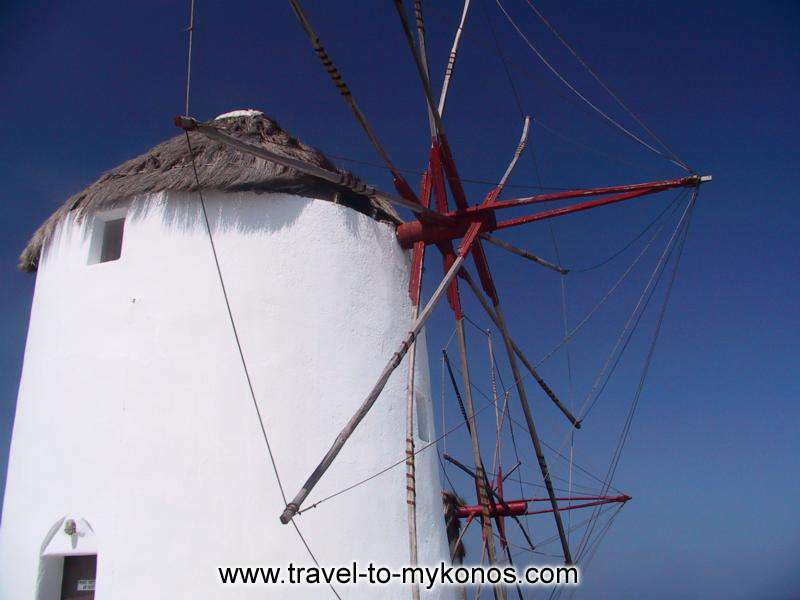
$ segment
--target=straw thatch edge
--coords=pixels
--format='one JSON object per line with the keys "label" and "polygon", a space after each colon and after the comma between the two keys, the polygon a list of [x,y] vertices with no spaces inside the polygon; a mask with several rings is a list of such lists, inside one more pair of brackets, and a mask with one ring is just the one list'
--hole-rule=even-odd
{"label": "straw thatch edge", "polygon": [[[44,246],[53,236],[60,224],[72,213],[79,221],[88,213],[117,206],[136,195],[165,191],[197,191],[197,187],[185,135],[181,134],[156,146],[149,151],[105,173],[87,188],[72,196],[38,228],[21,254],[18,267],[23,271],[33,272],[37,270]],[[199,133],[188,133],[202,189],[231,192],[284,193],[341,203],[378,220],[396,223],[401,221],[395,210],[388,204],[356,194],[349,190],[250,155],[240,153]],[[249,143],[262,145],[274,152],[334,171],[341,171],[319,150],[305,144],[283,130],[277,122],[256,111],[243,111],[215,119],[215,126]]]}

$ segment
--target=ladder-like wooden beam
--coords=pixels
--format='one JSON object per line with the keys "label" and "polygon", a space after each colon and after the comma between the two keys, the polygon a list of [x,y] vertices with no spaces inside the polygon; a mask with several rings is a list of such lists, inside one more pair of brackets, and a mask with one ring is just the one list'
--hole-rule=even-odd
{"label": "ladder-like wooden beam", "polygon": [[[567,418],[574,427],[580,429],[581,423],[560,400],[552,389],[544,380],[513,339],[509,338],[515,353],[540,387],[556,406]],[[494,310],[472,277],[466,269],[462,269],[460,275],[467,283],[491,320],[500,329],[499,322]]]}
{"label": "ladder-like wooden beam", "polygon": [[196,131],[211,139],[222,143],[241,152],[294,169],[300,172],[348,189],[357,194],[406,208],[432,222],[449,223],[450,219],[424,206],[418,201],[387,193],[375,187],[364,182],[352,175],[340,172],[331,171],[298,159],[281,155],[266,148],[245,142],[222,131],[209,123],[203,123],[191,117],[177,116],[174,124],[188,132]]}
{"label": "ladder-like wooden beam", "polygon": [[[497,564],[497,555],[491,519],[491,507],[489,493],[491,487],[488,483],[481,454],[476,420],[467,358],[466,341],[463,318],[458,318],[456,322],[456,335],[458,342],[464,391],[465,408],[468,420],[472,425],[469,429],[471,447],[476,474],[475,479],[476,489],[482,516],[483,538],[491,566]],[[505,585],[497,584],[494,589],[498,600],[505,600],[506,596]]]}
{"label": "ladder-like wooden beam", "polygon": [[447,64],[439,99],[438,108],[439,115],[443,115],[446,103],[447,96],[452,78],[454,73],[457,56],[466,21],[470,7],[471,0],[465,0],[463,7],[461,17],[454,38]]}
{"label": "ladder-like wooden beam", "polygon": [[355,100],[350,90],[321,41],[301,5],[299,0],[288,0],[319,59],[350,109],[368,137],[373,146],[386,164],[393,176],[396,189],[406,199],[419,202],[413,191],[391,160],[386,150],[371,125]]}
{"label": "ladder-like wooden beam", "polygon": [[558,272],[564,275],[569,273],[569,270],[561,267],[526,250],[517,247],[503,240],[488,234],[481,234],[480,238],[494,245],[507,251],[532,261],[540,265]]}
{"label": "ladder-like wooden beam", "polygon": [[296,514],[305,500],[328,469],[354,431],[372,407],[387,383],[391,375],[399,365],[422,328],[431,315],[433,310],[460,269],[464,261],[464,254],[460,253],[447,273],[413,324],[411,329],[406,336],[381,373],[376,383],[356,412],[340,432],[327,452],[292,500],[285,508],[280,517],[282,523],[287,524]]}
{"label": "ladder-like wooden beam", "polygon": [[500,305],[496,302],[494,309],[498,327],[502,332],[509,362],[515,382],[520,402],[525,417],[526,423],[546,489],[550,498],[552,509],[566,564],[572,564],[572,558],[566,533],[564,528],[546,460],[543,453],[541,444],[535,424],[525,388],[517,363],[509,332]]}

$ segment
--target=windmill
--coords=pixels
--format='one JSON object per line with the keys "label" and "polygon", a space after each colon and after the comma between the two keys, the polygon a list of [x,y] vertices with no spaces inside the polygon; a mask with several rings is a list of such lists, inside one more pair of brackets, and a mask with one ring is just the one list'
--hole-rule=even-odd
{"label": "windmill", "polygon": [[[485,242],[564,275],[567,270],[495,236],[500,231],[675,189],[686,189],[693,195],[679,222],[682,228],[702,183],[711,180],[691,172],[682,178],[505,198],[509,180],[526,148],[532,119],[525,118],[516,148],[509,143],[509,165],[486,197],[469,198],[445,130],[444,115],[471,2],[465,0],[439,93],[435,95],[428,64],[422,2],[415,0],[413,25],[401,0],[393,4],[421,84],[430,132],[427,166],[417,190],[397,168],[326,51],[299,0],[289,2],[320,61],[394,179],[394,192],[384,191],[335,166],[322,153],[302,144],[257,110],[234,111],[204,122],[190,116],[189,99],[194,12],[192,5],[185,109],[175,120],[182,134],[110,171],[65,204],[39,230],[22,256],[22,269],[39,272],[18,406],[0,545],[4,584],[18,597],[58,598],[61,576],[96,567],[98,589],[139,590],[153,576],[166,594],[215,598],[210,566],[227,559],[318,560],[300,526],[321,523],[308,511],[404,464],[404,476],[379,480],[382,506],[342,503],[321,544],[327,558],[363,552],[413,565],[446,555],[438,473],[429,451],[439,440],[421,440],[418,395],[429,387],[423,329],[445,296],[453,319],[458,358],[443,357],[470,442],[472,465],[446,454],[442,458],[469,477],[476,498],[453,506],[450,515],[465,523],[453,547],[457,548],[471,523],[480,522],[483,547],[492,565],[511,559],[508,529],[516,526],[533,548],[523,521],[534,514],[553,518],[565,563],[579,562],[561,513],[628,502],[624,493],[562,494],[555,488],[525,384],[529,375],[574,432],[582,423],[521,349],[507,320],[484,248]],[[462,282],[471,290],[501,337],[545,494],[512,496],[504,482],[522,466],[486,468],[478,435],[474,380],[469,367]],[[351,340],[351,316],[341,305],[372,302],[382,262],[390,267],[383,319],[369,328],[367,339]],[[442,261],[443,275],[429,295],[422,292],[426,260]],[[251,476],[263,443],[276,480],[265,482]],[[336,310],[308,301],[298,286],[338,297]],[[318,376],[295,396],[303,361],[313,362]],[[575,203],[504,219],[506,211],[571,200]],[[404,401],[404,454],[400,446],[398,415],[384,405]],[[295,495],[285,495],[277,463],[300,485]],[[362,480],[337,490],[357,456]],[[384,533],[381,543],[346,538],[352,530]],[[494,397],[499,434],[510,396]],[[327,261],[334,275],[320,285],[321,272],[308,257]],[[325,343],[347,350],[333,369]],[[259,425],[255,442],[241,433],[252,421],[253,408]],[[370,389],[353,414],[353,389]],[[383,343],[401,339],[385,365]],[[391,525],[361,522],[385,514],[391,514]],[[233,395],[250,397],[252,406],[228,402]],[[394,207],[410,211],[412,220],[401,220]],[[94,572],[84,583],[86,592],[94,590]],[[264,276],[264,255],[276,258]],[[497,584],[494,595],[505,599],[508,590]],[[419,586],[411,585],[412,599],[421,597]],[[341,431],[329,441],[331,422]],[[171,563],[192,566],[173,573]],[[307,443],[297,449],[299,428]],[[666,158],[686,166],[664,148]],[[342,372],[348,381],[329,381]],[[322,327],[302,327],[308,319]]]}
{"label": "windmill", "polygon": [[[691,173],[681,178],[566,191],[501,200],[504,188],[526,146],[531,121],[526,116],[519,141],[498,184],[481,201],[469,203],[445,130],[443,117],[464,27],[470,8],[470,0],[465,1],[438,97],[434,95],[429,71],[421,0],[414,0],[415,29],[412,25],[402,0],[393,1],[418,76],[426,103],[431,139],[427,163],[418,194],[395,166],[322,43],[299,0],[289,1],[318,58],[394,178],[395,193],[385,192],[360,181],[344,181],[337,174],[307,169],[302,164],[282,163],[325,180],[350,187],[373,198],[412,211],[414,220],[397,225],[397,237],[401,246],[412,251],[412,269],[409,291],[412,302],[412,327],[351,419],[345,424],[321,460],[280,516],[281,522],[288,524],[303,507],[305,501],[376,401],[389,378],[407,355],[410,366],[408,383],[406,463],[410,558],[416,565],[415,484],[413,422],[415,340],[442,297],[446,296],[455,321],[467,423],[476,417],[472,396],[458,278],[464,280],[479,298],[489,317],[501,333],[528,431],[547,493],[548,511],[553,515],[566,564],[573,562],[558,500],[583,501],[571,509],[611,502],[626,502],[628,495],[574,498],[557,498],[520,369],[520,361],[576,430],[582,423],[569,411],[515,344],[502,307],[500,292],[495,285],[483,246],[485,241],[555,269],[560,268],[493,236],[494,232],[605,206],[677,188],[690,188],[696,198],[698,187],[712,178]],[[490,563],[499,562],[492,531],[492,519],[529,514],[522,500],[507,501],[501,494],[502,477],[498,479],[498,491],[492,491],[483,463],[476,428],[470,427],[474,472],[463,466],[474,477],[478,504],[463,508],[462,514],[472,518],[479,514]],[[280,160],[269,152],[234,140],[209,125],[185,115],[176,118],[176,124],[187,131],[197,131],[213,139],[266,160]],[[422,272],[430,245],[442,256],[444,276],[427,301],[422,301]],[[573,199],[581,202],[503,220],[503,210]],[[471,261],[481,282],[479,289],[466,268]]]}

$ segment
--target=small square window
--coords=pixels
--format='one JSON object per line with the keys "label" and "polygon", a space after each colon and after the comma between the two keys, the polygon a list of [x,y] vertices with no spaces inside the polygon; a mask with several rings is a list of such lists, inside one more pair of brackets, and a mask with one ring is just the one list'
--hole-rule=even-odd
{"label": "small square window", "polygon": [[125,221],[126,219],[122,218],[104,222],[104,225],[100,257],[98,262],[106,262],[120,259]]}
{"label": "small square window", "polygon": [[104,219],[97,217],[95,219],[94,230],[90,249],[89,264],[93,264],[114,261],[118,260],[121,256],[125,222],[125,216],[116,218]]}

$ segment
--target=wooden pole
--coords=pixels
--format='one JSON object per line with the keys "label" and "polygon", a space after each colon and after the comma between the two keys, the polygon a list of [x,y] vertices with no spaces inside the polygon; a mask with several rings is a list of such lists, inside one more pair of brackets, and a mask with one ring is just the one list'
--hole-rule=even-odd
{"label": "wooden pole", "polygon": [[458,51],[466,20],[470,6],[470,0],[465,0],[463,7],[460,21],[455,34],[453,44],[449,56],[439,100],[438,109],[439,114],[443,116],[448,91],[454,70]]}
{"label": "wooden pole", "polygon": [[542,449],[531,411],[524,385],[517,365],[516,356],[508,331],[499,302],[494,305],[494,310],[497,320],[497,324],[503,335],[509,361],[528,428],[542,476],[549,496],[566,564],[572,564],[572,558],[552,483],[548,467]]}
{"label": "wooden pole", "polygon": [[[466,341],[463,318],[457,318],[456,323],[456,336],[458,340],[464,396],[468,420],[474,425],[469,428],[471,446],[476,473],[475,479],[479,503],[482,510],[482,521],[483,535],[490,564],[493,565],[497,564],[497,557],[492,528],[490,512],[490,502],[488,492],[491,488],[487,483],[487,479],[481,455],[470,380],[467,358]],[[506,596],[505,586],[498,584],[495,588],[495,594],[499,600],[505,600]]]}
{"label": "wooden pole", "polygon": [[[474,472],[465,465],[448,454],[445,453],[441,456],[446,460],[467,474],[474,479],[478,479],[476,473]],[[516,515],[510,514],[517,524],[522,532],[531,549],[534,550],[535,546],[522,524]],[[503,498],[496,493],[495,490],[488,486],[488,490],[492,497],[494,499],[498,502],[510,513],[511,509]],[[511,472],[517,468],[515,467]]]}
{"label": "wooden pole", "polygon": [[358,194],[407,208],[413,212],[423,215],[433,221],[449,223],[449,219],[415,201],[384,192],[348,174],[328,170],[295,158],[284,156],[271,151],[266,148],[245,142],[219,130],[210,124],[202,123],[191,117],[176,117],[175,121],[177,125],[187,131],[197,131],[209,138],[227,145],[240,151],[296,170],[300,172],[346,188]]}
{"label": "wooden pole", "polygon": [[435,129],[439,136],[444,136],[444,128],[438,108],[433,97],[430,82],[427,76],[427,68],[423,58],[420,54],[417,47],[414,43],[413,35],[402,0],[394,0],[394,2],[403,30],[408,45],[413,57],[423,88],[429,110],[429,113],[433,121]]}
{"label": "wooden pole", "polygon": [[[416,341],[409,350],[406,416],[406,477],[408,517],[410,564],[415,567],[418,563],[418,536],[417,529],[414,433],[415,375]],[[425,254],[425,243],[415,244],[413,251],[415,257],[419,252],[419,267],[412,275],[415,279],[411,286],[413,298],[412,316],[414,320],[418,316]],[[424,18],[422,10],[422,0],[414,0],[414,8],[419,49],[423,61],[424,75],[429,81],[429,73],[425,34]],[[427,207],[430,200],[432,171],[429,163],[428,171],[423,179],[423,201]],[[436,127],[431,108],[426,104],[431,137],[436,138]],[[414,581],[411,588],[412,600],[420,600],[420,585]]]}
{"label": "wooden pole", "polygon": [[[413,4],[414,9],[417,33],[417,37],[419,52],[421,56],[425,79],[430,83],[429,66],[426,46],[426,42],[424,20],[422,9],[422,0],[414,0]],[[436,125],[431,106],[426,102],[426,106],[429,123],[429,127],[432,139],[436,137]]]}
{"label": "wooden pole", "polygon": [[[416,341],[414,341],[408,351],[407,401],[406,405],[406,496],[408,516],[409,554],[409,564],[415,567],[418,563],[418,547],[416,503],[415,455],[414,430],[415,376]],[[414,582],[411,586],[412,600],[420,600],[420,588],[418,583]],[[419,315],[419,297],[417,297],[412,309],[412,318],[415,322]]]}
{"label": "wooden pole", "polygon": [[401,181],[405,181],[390,159],[387,152],[356,102],[343,78],[322,44],[320,39],[310,22],[301,5],[299,0],[288,0],[307,36],[315,52],[337,88],[369,138],[373,146],[384,161],[395,179]]}
{"label": "wooden pole", "polygon": [[459,254],[433,294],[413,324],[411,329],[383,370],[376,383],[359,408],[340,432],[330,448],[290,503],[285,508],[280,517],[282,523],[287,524],[295,515],[304,501],[330,466],[349,438],[374,404],[393,372],[397,368],[451,282],[459,271],[464,261],[464,254]]}
{"label": "wooden pole", "polygon": [[530,126],[530,117],[525,115],[523,129],[518,145],[506,170],[500,181],[496,187],[495,198],[502,192],[510,177],[517,163],[527,144],[527,140]]}
{"label": "wooden pole", "polygon": [[546,260],[526,250],[514,246],[503,240],[488,234],[480,234],[480,238],[487,241],[496,246],[506,250],[512,253],[532,261],[540,265],[556,271],[564,275],[569,273],[569,269],[565,269]]}
{"label": "wooden pole", "polygon": [[[526,357],[518,346],[513,340],[509,338],[513,350],[516,355],[531,374],[541,388],[573,425],[577,429],[581,429],[581,423],[559,399],[553,391]],[[490,318],[500,330],[500,324],[497,315],[467,270],[463,269],[460,275],[468,284]]]}

